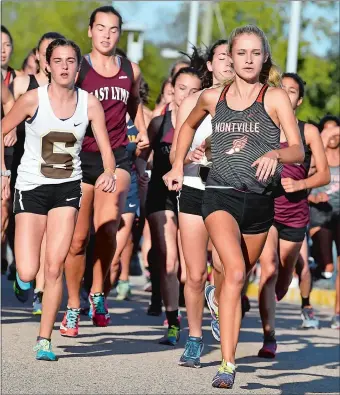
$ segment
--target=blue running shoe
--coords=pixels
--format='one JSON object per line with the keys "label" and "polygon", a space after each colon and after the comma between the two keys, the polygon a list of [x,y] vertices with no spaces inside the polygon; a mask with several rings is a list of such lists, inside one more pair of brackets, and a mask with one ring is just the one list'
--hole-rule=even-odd
{"label": "blue running shoe", "polygon": [[42,301],[43,293],[39,291],[38,292],[34,292],[33,301],[33,315],[41,315],[42,313]]}
{"label": "blue running shoe", "polygon": [[18,273],[16,273],[16,277],[14,282],[13,285],[13,289],[16,297],[20,302],[24,303],[28,300],[31,287],[31,282],[24,282],[20,280]]}
{"label": "blue running shoe", "polygon": [[235,378],[236,373],[234,365],[230,363],[223,360],[219,369],[212,382],[212,386],[216,388],[222,388],[231,389],[233,386]]}
{"label": "blue running shoe", "polygon": [[178,364],[181,366],[189,367],[194,368],[201,368],[200,357],[202,354],[204,347],[203,341],[201,337],[195,337],[189,336],[187,341],[185,345],[185,349],[182,355]]}
{"label": "blue running shoe", "polygon": [[180,336],[180,328],[174,325],[173,325],[167,329],[167,333],[166,334],[159,342],[159,344],[174,346],[178,343]]}
{"label": "blue running shoe", "polygon": [[51,342],[46,339],[40,339],[42,340],[38,340],[36,346],[34,347],[34,351],[36,351],[36,359],[38,360],[51,361],[56,361],[58,360],[57,356],[53,353],[51,345]]}
{"label": "blue running shoe", "polygon": [[213,336],[219,343],[220,340],[220,333],[219,320],[218,309],[214,303],[213,299],[214,299],[215,290],[215,286],[209,285],[205,288],[205,296],[207,303],[209,309],[211,314],[212,319],[211,324],[211,328]]}

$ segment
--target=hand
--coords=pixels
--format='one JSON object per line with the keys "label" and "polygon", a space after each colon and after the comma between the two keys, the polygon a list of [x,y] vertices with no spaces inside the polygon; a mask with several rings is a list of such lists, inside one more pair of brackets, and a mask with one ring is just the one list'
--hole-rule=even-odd
{"label": "hand", "polygon": [[268,177],[272,176],[276,173],[275,172],[278,162],[279,154],[275,151],[270,151],[255,161],[251,166],[252,167],[258,166],[256,173],[256,177],[257,177],[259,181],[267,181]]}
{"label": "hand", "polygon": [[286,193],[291,193],[295,192],[305,189],[304,180],[294,180],[290,178],[282,178],[281,181],[281,183]]}
{"label": "hand", "polygon": [[104,192],[108,192],[111,193],[115,192],[116,188],[116,178],[117,180],[116,174],[107,172],[103,172],[98,178],[95,185],[95,188],[98,189],[98,188]]}
{"label": "hand", "polygon": [[169,191],[175,191],[177,192],[182,189],[183,181],[184,177],[183,176],[183,166],[173,167],[175,166],[173,166],[171,171],[167,173],[163,176],[163,180],[166,186],[168,187]]}
{"label": "hand", "polygon": [[149,139],[147,133],[138,133],[138,134],[136,138],[136,143],[138,148],[140,149],[144,149],[149,147],[150,143],[149,144]]}
{"label": "hand", "polygon": [[193,151],[189,152],[188,157],[188,158],[190,161],[199,163],[201,161],[205,154],[205,140],[200,146],[196,147]]}
{"label": "hand", "polygon": [[4,137],[4,143],[5,147],[10,147],[14,146],[17,141],[17,136],[16,129],[14,129]]}
{"label": "hand", "polygon": [[10,197],[10,177],[8,177],[2,176],[2,187],[1,196],[1,200],[8,200]]}
{"label": "hand", "polygon": [[308,201],[311,202],[315,204],[324,203],[328,202],[329,198],[328,194],[327,194],[324,192],[320,192],[315,195],[311,194],[308,197]]}

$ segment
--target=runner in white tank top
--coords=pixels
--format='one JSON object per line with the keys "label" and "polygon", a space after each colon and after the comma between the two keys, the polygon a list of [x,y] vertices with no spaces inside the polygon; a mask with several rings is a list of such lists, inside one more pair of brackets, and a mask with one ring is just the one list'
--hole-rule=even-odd
{"label": "runner in white tank top", "polygon": [[[192,145],[185,161],[183,187],[180,193],[179,202],[179,225],[187,273],[184,293],[188,315],[189,335],[184,352],[179,361],[180,366],[200,367],[200,356],[203,350],[202,327],[202,320],[204,304],[204,288],[207,277],[207,256],[208,234],[204,224],[201,212],[202,199],[205,188],[205,179],[210,168],[201,165],[208,162],[205,151],[208,145],[206,141],[212,133],[211,117],[209,113],[201,123],[195,133]],[[203,87],[216,87],[234,75],[230,65],[230,59],[227,55],[227,40],[220,40],[215,43],[204,57],[200,57],[199,53],[194,49],[195,64],[199,61],[203,63],[201,67],[205,69],[203,83]],[[175,157],[177,140],[180,128],[198,101],[203,89],[184,100],[179,110],[173,143],[170,156],[172,162]],[[219,341],[219,326],[217,320],[213,320],[212,325],[214,337]],[[214,267],[220,267],[218,257],[214,255]]]}
{"label": "runner in white tank top", "polygon": [[[64,262],[70,247],[81,199],[81,173],[79,152],[88,122],[92,121],[92,128],[102,155],[105,171],[97,180],[96,187],[106,192],[115,192],[115,162],[110,145],[106,128],[104,113],[100,102],[93,96],[79,89],[73,88],[81,57],[79,46],[72,42],[61,38],[51,42],[47,48],[46,57],[51,79],[50,85],[29,91],[19,98],[11,111],[2,121],[2,131],[4,136],[26,119],[26,127],[25,151],[18,172],[14,203],[14,211],[16,215],[15,254],[17,269],[17,276],[14,287],[17,298],[24,303],[28,298],[30,283],[34,279],[39,269],[39,262],[42,239],[46,231],[45,276],[45,283],[40,330],[35,349],[36,359],[52,361],[58,360],[51,347],[51,336],[62,295],[62,279]],[[9,180],[2,176],[3,191],[8,188]]]}
{"label": "runner in white tank top", "polygon": [[60,184],[67,183],[82,179],[82,174],[79,155],[88,123],[88,92],[78,88],[76,90],[77,101],[74,114],[70,118],[62,120],[58,118],[53,111],[48,92],[50,85],[37,88],[38,98],[38,107],[36,112],[33,117],[25,122],[25,127],[26,135],[24,149],[25,150],[18,169],[18,175],[15,187],[19,192],[24,191],[28,191],[43,185]]}

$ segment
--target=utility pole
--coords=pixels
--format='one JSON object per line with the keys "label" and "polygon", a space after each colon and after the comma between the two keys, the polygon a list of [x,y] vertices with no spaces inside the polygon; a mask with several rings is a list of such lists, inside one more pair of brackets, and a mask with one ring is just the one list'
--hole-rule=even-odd
{"label": "utility pole", "polygon": [[300,24],[301,12],[301,1],[292,1],[291,6],[291,16],[290,20],[289,33],[288,52],[287,57],[286,72],[291,72],[296,73],[297,69],[297,65],[299,45]]}
{"label": "utility pole", "polygon": [[190,10],[189,23],[188,34],[187,49],[187,53],[190,54],[192,53],[192,45],[197,46],[197,33],[198,29],[199,9],[199,1],[191,1],[190,4]]}
{"label": "utility pole", "polygon": [[212,1],[208,1],[204,3],[205,9],[205,10],[202,23],[202,38],[201,43],[206,46],[209,47],[211,43],[212,35],[213,14],[213,5]]}

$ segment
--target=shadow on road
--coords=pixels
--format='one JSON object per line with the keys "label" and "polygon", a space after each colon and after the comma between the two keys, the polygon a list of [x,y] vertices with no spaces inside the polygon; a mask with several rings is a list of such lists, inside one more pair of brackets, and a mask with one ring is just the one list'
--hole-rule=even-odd
{"label": "shadow on road", "polygon": [[[283,394],[301,394],[301,385],[304,389],[304,393],[317,393],[338,394],[340,390],[338,377],[339,367],[339,341],[337,337],[327,336],[324,330],[296,331],[301,322],[299,306],[280,302],[277,308],[277,327],[282,333],[278,337],[278,353],[275,360],[264,360],[252,355],[236,359],[238,379],[242,373],[250,373],[256,377],[256,382],[241,384],[240,389],[253,391],[268,389],[268,394],[278,390]],[[112,298],[109,299],[112,324],[106,328],[97,328],[96,332],[86,333],[87,329],[93,327],[89,317],[81,317],[80,335],[75,339],[62,338],[57,348],[61,351],[60,359],[97,358],[113,355],[125,355],[159,353],[168,350],[167,346],[159,345],[158,341],[164,334],[165,329],[162,325],[163,317],[146,317],[146,311],[149,300],[149,295],[138,290],[134,290],[134,298],[130,301],[118,302]],[[31,306],[20,304],[15,298],[9,282],[2,276],[2,325],[31,322],[39,322],[39,318],[31,316]],[[247,315],[243,322],[240,337],[240,343],[261,344],[262,339],[260,322],[257,303],[252,300],[252,310]],[[220,347],[211,336],[209,314],[205,311],[203,326],[203,333],[205,344],[204,357]],[[188,333],[186,315],[184,310],[182,322],[182,336],[178,347],[179,351],[183,348]],[[329,325],[329,317],[320,312],[319,316],[324,327]],[[202,363],[202,368],[218,366],[221,361],[214,361]],[[330,376],[326,376],[320,373],[321,366],[330,372]],[[63,315],[61,311],[58,316],[58,322],[55,326],[56,331]],[[295,346],[295,351],[291,351],[291,346]],[[63,309],[66,302],[64,296]],[[279,383],[273,386],[272,382]],[[313,368],[307,372],[304,370]],[[294,329],[294,333],[289,332]]]}

